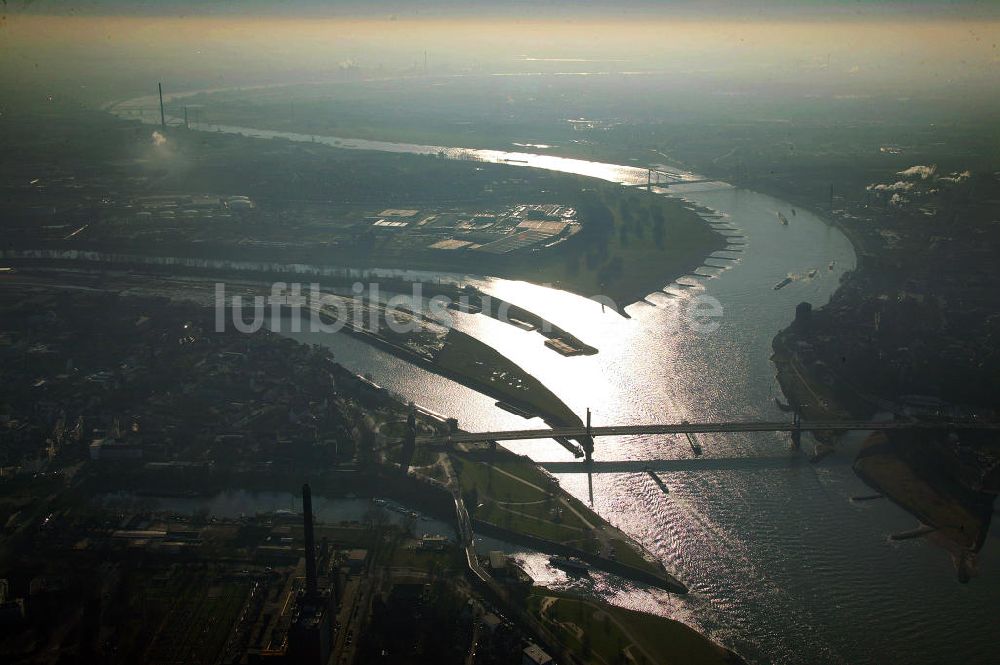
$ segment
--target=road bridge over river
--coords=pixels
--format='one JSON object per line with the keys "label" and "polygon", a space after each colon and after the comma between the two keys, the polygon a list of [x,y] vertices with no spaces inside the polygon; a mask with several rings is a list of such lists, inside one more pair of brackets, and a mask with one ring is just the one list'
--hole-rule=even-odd
{"label": "road bridge over river", "polygon": [[[603,436],[627,436],[655,434],[661,435],[744,432],[788,432],[791,436],[793,444],[798,445],[802,431],[846,432],[851,431],[886,431],[893,430],[954,432],[963,431],[1000,431],[1000,422],[911,420],[871,421],[804,421],[797,417],[789,421],[762,421],[688,422],[637,425],[583,426],[478,432],[454,432],[445,437],[426,437],[417,439],[417,445],[447,446],[456,444],[556,438],[586,440]],[[591,461],[593,449],[585,449],[586,459]]]}

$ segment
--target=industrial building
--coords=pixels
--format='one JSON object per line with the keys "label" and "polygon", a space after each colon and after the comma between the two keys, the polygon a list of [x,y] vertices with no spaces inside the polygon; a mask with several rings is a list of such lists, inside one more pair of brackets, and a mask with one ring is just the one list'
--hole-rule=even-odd
{"label": "industrial building", "polygon": [[311,490],[309,484],[304,484],[302,490],[304,529],[304,541],[306,576],[305,588],[298,593],[290,627],[288,631],[288,647],[285,660],[290,663],[324,665],[329,661],[333,637],[332,615],[334,614],[336,598],[329,588],[319,589],[317,574],[316,551],[311,494]]}

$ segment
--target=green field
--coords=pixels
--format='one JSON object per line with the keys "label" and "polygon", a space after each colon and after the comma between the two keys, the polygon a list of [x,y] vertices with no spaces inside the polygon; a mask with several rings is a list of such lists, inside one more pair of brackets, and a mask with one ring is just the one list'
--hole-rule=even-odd
{"label": "green field", "polygon": [[517,265],[522,278],[530,282],[549,284],[589,297],[600,296],[611,300],[620,309],[667,285],[670,281],[700,266],[708,254],[725,246],[725,242],[694,212],[680,200],[651,194],[644,191],[602,183],[596,188],[581,195],[576,203],[584,229],[579,240],[556,249],[558,257],[543,262],[532,256]]}
{"label": "green field", "polygon": [[[553,486],[553,494],[541,491],[502,472],[506,471],[540,487],[546,487],[547,483],[544,478],[526,478],[524,464],[511,461],[498,461],[495,465],[465,457],[456,459],[455,467],[461,481],[463,496],[475,496],[476,506],[469,505],[470,513],[477,519],[521,533],[586,549],[588,528],[573,512],[564,509],[554,493],[560,491]],[[558,519],[553,513],[559,510]]]}
{"label": "green field", "polygon": [[660,575],[664,572],[659,566],[646,560],[626,535],[609,528],[604,520],[581,502],[562,490],[551,478],[532,463],[507,452],[499,450],[491,453],[453,455],[453,462],[470,512],[476,519],[516,532],[577,548],[592,554],[601,554],[601,540],[613,547],[617,562]]}

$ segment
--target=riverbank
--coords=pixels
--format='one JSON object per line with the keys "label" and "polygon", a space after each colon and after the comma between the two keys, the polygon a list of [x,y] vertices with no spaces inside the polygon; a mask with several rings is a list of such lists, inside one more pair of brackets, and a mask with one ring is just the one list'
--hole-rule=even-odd
{"label": "riverbank", "polygon": [[[444,377],[496,400],[505,408],[524,417],[539,417],[552,428],[582,425],[582,419],[550,390],[528,372],[489,346],[475,338],[454,328],[448,329],[438,349],[430,358],[392,341],[375,331],[346,326],[344,332],[416,366]],[[579,441],[584,450],[593,450],[593,440],[589,437],[579,437]],[[577,457],[584,454],[569,442],[560,442]],[[321,310],[318,315],[330,324],[337,321]]]}
{"label": "riverbank", "polygon": [[[549,427],[582,426],[582,419],[538,380],[503,355],[471,336],[454,329],[448,331],[441,348],[431,360],[407,348],[391,342],[371,331],[348,328],[344,332],[395,356],[413,365],[444,377],[496,400],[523,417],[540,417]],[[584,449],[593,449],[593,440],[589,437],[579,437]],[[563,445],[576,456],[583,454],[568,442]]]}
{"label": "riverbank", "polygon": [[528,606],[546,628],[554,633],[559,639],[575,646],[582,652],[607,663],[619,662],[625,657],[630,662],[664,665],[737,665],[744,662],[738,655],[714,643],[682,623],[631,610],[535,587],[528,599]]}
{"label": "riverbank", "polygon": [[912,537],[926,536],[929,540],[950,553],[960,582],[967,582],[978,573],[976,555],[984,544],[993,515],[992,499],[982,495],[978,495],[937,470],[918,463],[900,449],[899,445],[915,445],[898,440],[899,434],[872,433],[868,438],[853,465],[854,470],[866,484],[888,497],[891,501],[917,518],[923,526],[915,531]]}
{"label": "riverbank", "polygon": [[[775,375],[789,408],[798,411],[804,420],[809,421],[863,419],[872,415],[876,410],[867,408],[868,403],[840,382],[837,376],[823,367],[808,364],[800,357],[796,327],[807,324],[793,321],[791,325],[777,334],[772,341],[771,361],[775,370]],[[832,443],[836,437],[830,432],[814,431],[816,438],[825,444]],[[822,380],[815,376],[818,370],[824,371]]]}
{"label": "riverbank", "polygon": [[[438,350],[429,356],[416,351],[409,345],[387,337],[378,330],[369,330],[349,323],[341,328],[342,332],[425,370],[438,374],[514,408],[525,417],[539,417],[552,427],[580,426],[583,420],[550,390],[528,372],[479,340],[454,328],[448,329]],[[192,300],[204,307],[215,307],[214,281],[199,285],[194,279],[174,280],[179,275],[204,276],[206,280],[231,277],[242,281],[229,283],[231,296],[239,294],[249,306],[256,291],[249,277],[287,279],[296,275],[280,272],[276,263],[258,274],[244,269],[232,272],[204,267],[187,270],[181,265],[162,266],[138,264],[119,257],[118,261],[96,257],[92,262],[79,257],[62,260],[13,258],[16,252],[7,251],[5,255],[24,269],[6,280],[28,286],[47,285],[58,290],[72,282],[75,288],[89,288],[106,291],[135,292],[139,290],[180,300]],[[118,287],[114,279],[105,273],[81,271],[81,267],[92,269],[103,264],[133,271],[120,274]],[[464,292],[456,286],[428,285],[428,292],[447,293],[457,298]],[[342,323],[323,310],[318,314],[326,324]],[[269,292],[267,283],[259,282],[256,289],[259,295],[266,297]],[[522,316],[544,324],[544,320],[518,308]],[[592,449],[592,440],[582,436],[579,444]],[[135,268],[157,270],[143,278]],[[412,283],[399,280],[400,292]],[[570,335],[557,327],[555,335]],[[389,331],[390,326],[379,326],[382,333]],[[251,306],[246,318],[254,318]],[[386,280],[389,287],[394,280]]]}
{"label": "riverbank", "polygon": [[[261,202],[254,214],[258,223],[240,228],[241,255],[268,249],[268,259],[296,263],[332,262],[357,268],[373,265],[409,269],[467,271],[554,286],[586,297],[600,297],[619,311],[701,266],[708,255],[725,247],[725,242],[702,217],[678,199],[620,186],[610,171],[607,178],[584,161],[569,169],[519,168],[516,177],[510,171],[518,167],[472,149],[351,140],[319,135],[265,131],[230,125],[209,125],[193,128],[169,127],[166,135],[178,151],[199,159],[190,171],[171,177],[171,188],[178,191],[242,191],[248,182],[256,182],[253,200]],[[272,214],[281,219],[283,208],[302,206],[361,206],[375,185],[384,182],[393,195],[370,203],[369,217],[386,205],[437,210],[463,205],[479,209],[497,205],[552,202],[577,210],[582,231],[538,250],[494,254],[467,248],[449,250],[427,249],[427,243],[418,240],[399,249],[356,243],[351,239],[365,229],[355,226],[338,231],[344,211],[323,215],[321,247],[310,249],[305,242],[287,243],[287,238],[271,237],[271,229],[283,230],[287,223],[272,227],[264,218]],[[364,172],[365,189],[359,195],[354,172]],[[201,244],[221,256],[226,243]],[[350,192],[341,199],[330,200],[331,190]],[[116,122],[135,128],[135,120],[126,116]],[[88,229],[88,241],[93,243],[99,229]],[[474,160],[475,168],[464,168],[460,160]],[[406,180],[418,180],[424,187],[405,186]]]}
{"label": "riverbank", "polygon": [[451,453],[452,465],[474,523],[484,532],[550,553],[578,557],[597,568],[676,593],[687,593],[686,586],[666,571],[663,565],[631,537],[612,526],[580,501],[564,490],[555,479],[529,459],[499,448],[484,446]]}
{"label": "riverbank", "polygon": [[[482,451],[448,452],[464,470],[460,477],[468,489],[482,488],[483,500],[506,487],[496,506],[500,506],[511,492],[527,492],[532,500],[549,501],[561,506],[555,514],[536,511],[537,505],[509,513],[515,517],[505,522],[494,520],[499,526],[564,545],[567,534],[579,538],[578,551],[598,563],[611,553],[613,559],[605,562],[621,574],[637,576],[647,582],[657,581],[678,592],[685,590],[641,546],[563,490],[531,460],[499,449],[482,458]],[[343,460],[333,469],[313,470],[308,474],[315,487],[328,493],[337,491],[362,495],[373,485],[398,497],[429,503],[434,513],[448,515],[452,507],[447,495],[426,502],[406,481],[395,482],[392,471],[370,466],[391,442],[378,440],[379,424],[406,421],[407,407],[386,391],[334,362],[316,364],[331,373],[340,394],[350,395],[372,410],[364,427],[374,433],[368,443],[357,442],[357,460],[353,463]],[[132,469],[128,474],[96,474],[89,489],[94,492],[129,491],[188,496],[237,487],[248,489],[292,491],[301,478],[301,470],[285,470],[243,462],[233,465],[156,463]],[[454,380],[462,380],[508,399],[514,399],[536,410],[543,408],[554,425],[573,424],[574,414],[547,389],[494,350],[466,334],[451,330],[456,340],[444,360],[445,374]],[[194,281],[151,284],[134,273],[123,275],[117,289],[110,274],[103,274],[92,288],[78,274],[73,280],[60,273],[61,280],[46,285],[30,272],[19,272],[4,284],[8,291],[26,293],[50,291],[66,299],[74,297],[96,300],[115,295],[126,301],[146,304],[173,301],[173,306],[209,331],[214,314],[204,305],[212,299],[212,283],[197,289]],[[417,416],[422,433],[442,435],[450,425],[438,416]],[[279,336],[263,331],[247,338],[278,340]],[[405,356],[406,350],[383,340],[379,343]],[[228,333],[236,345],[245,338],[232,331]],[[141,295],[144,286],[162,301]],[[462,369],[473,364],[472,374],[462,377]],[[425,360],[419,364],[433,371],[433,362]],[[63,284],[71,280],[77,289],[67,290]],[[520,393],[529,387],[533,388],[527,398]],[[311,352],[320,356],[324,353],[316,347]],[[505,381],[490,379],[499,373]],[[418,360],[411,352],[409,362]],[[282,344],[299,344],[286,339]]]}
{"label": "riverbank", "polygon": [[535,313],[496,297],[476,291],[476,298],[473,303],[484,314],[505,323],[527,330],[534,330],[547,339],[544,345],[565,356],[592,355],[598,353],[598,349],[584,342],[574,335]]}
{"label": "riverbank", "polygon": [[[903,409],[898,391],[920,392],[916,383],[893,387],[895,374],[903,374],[889,336],[910,342],[906,320],[890,323],[888,308],[874,304],[873,289],[893,293],[899,278],[878,280],[877,275],[892,271],[888,248],[879,249],[836,216],[820,216],[825,221],[841,229],[854,246],[859,268],[848,274],[829,302],[802,314],[772,339],[775,376],[789,404],[798,406],[804,420],[868,419],[879,413],[896,413]],[[948,442],[946,433],[891,432],[871,434],[853,462],[853,469],[860,479],[919,520],[927,528],[906,534],[909,538],[922,536],[950,553],[960,581],[966,582],[976,574],[976,554],[984,544],[991,519],[995,492],[984,491],[984,469],[977,466],[973,449],[984,444],[975,440],[963,441],[964,448]],[[813,432],[820,442],[815,458],[835,452],[837,437],[827,432]],[[904,285],[898,301],[918,308],[924,301],[924,294],[912,295]],[[946,419],[954,414],[948,406],[931,418]],[[912,366],[919,362],[911,353],[903,364]]]}

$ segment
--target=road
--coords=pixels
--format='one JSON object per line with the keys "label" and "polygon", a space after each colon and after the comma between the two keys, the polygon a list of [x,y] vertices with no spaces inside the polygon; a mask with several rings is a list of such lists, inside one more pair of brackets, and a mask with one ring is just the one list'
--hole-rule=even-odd
{"label": "road", "polygon": [[417,439],[417,445],[448,445],[462,443],[557,438],[562,436],[567,438],[653,434],[752,432],[832,431],[843,432],[849,431],[920,430],[926,431],[943,430],[951,431],[964,430],[1000,430],[1000,422],[894,421],[803,421],[798,426],[792,421],[744,421],[736,422],[677,423],[586,427],[580,426],[482,432],[475,433],[455,432],[446,437],[425,437]]}

